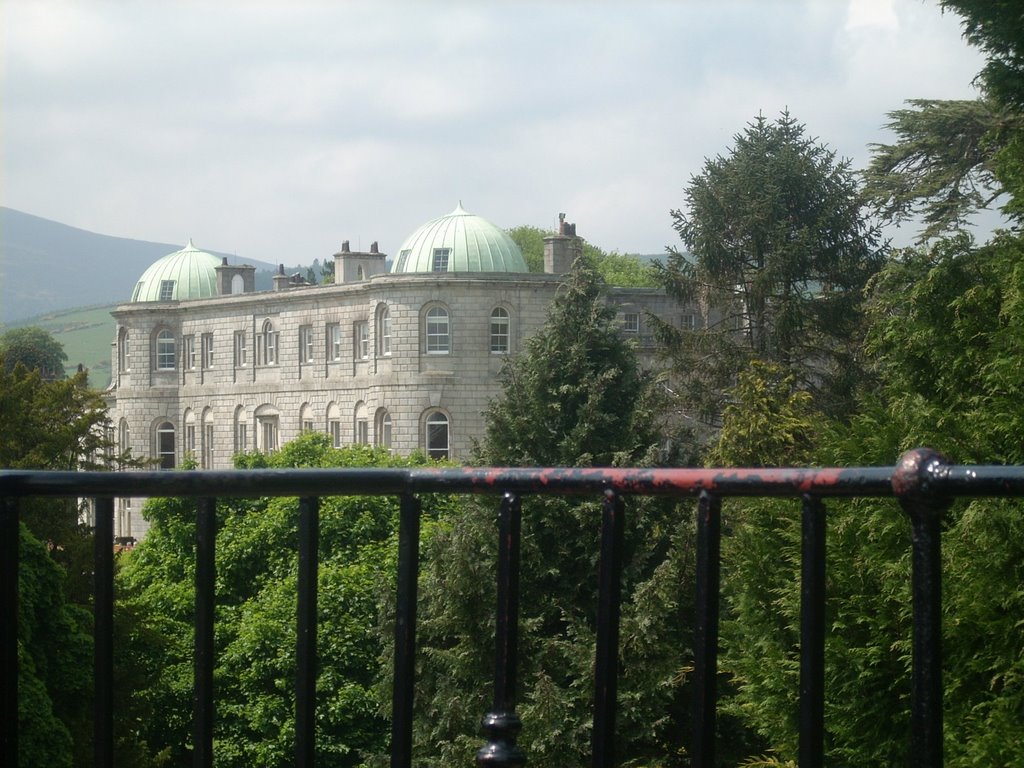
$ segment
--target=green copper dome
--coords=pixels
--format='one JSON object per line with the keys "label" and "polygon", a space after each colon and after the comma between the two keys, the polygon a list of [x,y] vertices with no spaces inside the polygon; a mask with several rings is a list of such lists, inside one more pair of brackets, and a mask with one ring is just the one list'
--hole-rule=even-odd
{"label": "green copper dome", "polygon": [[221,266],[221,258],[195,248],[191,240],[185,248],[163,257],[149,266],[137,282],[131,298],[132,302],[166,301],[205,298],[217,295],[217,280],[216,267]]}
{"label": "green copper dome", "polygon": [[391,268],[391,273],[466,272],[527,272],[528,268],[519,248],[507,233],[485,219],[466,212],[460,203],[452,213],[424,224],[404,241]]}

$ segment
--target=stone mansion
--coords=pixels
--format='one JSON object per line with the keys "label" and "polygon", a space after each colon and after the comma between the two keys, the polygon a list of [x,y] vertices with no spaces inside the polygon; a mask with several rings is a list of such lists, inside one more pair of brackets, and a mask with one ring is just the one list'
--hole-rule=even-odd
{"label": "stone mansion", "polygon": [[[501,392],[497,376],[505,359],[545,322],[547,308],[582,245],[573,226],[561,221],[559,232],[545,238],[544,273],[529,273],[521,252],[506,232],[482,218],[468,213],[459,205],[454,212],[422,225],[403,242],[389,272],[375,242],[368,252],[351,252],[346,242],[334,257],[335,283],[318,285],[278,273],[271,291],[255,291],[255,267],[234,265],[189,245],[154,262],[138,280],[129,302],[116,308],[112,382],[106,394],[120,449],[158,461],[161,468],[175,468],[190,454],[202,469],[230,469],[233,455],[244,450],[273,451],[305,430],[325,431],[336,446],[361,443],[378,445],[404,454],[420,449],[433,458],[465,458],[484,431],[483,409]],[[611,288],[609,296],[621,318],[623,333],[637,339],[642,359],[653,350],[644,315],[649,312],[689,327],[701,323],[700,308],[681,306],[656,288]],[[138,500],[122,499],[117,506],[116,535],[140,539],[146,529]]]}

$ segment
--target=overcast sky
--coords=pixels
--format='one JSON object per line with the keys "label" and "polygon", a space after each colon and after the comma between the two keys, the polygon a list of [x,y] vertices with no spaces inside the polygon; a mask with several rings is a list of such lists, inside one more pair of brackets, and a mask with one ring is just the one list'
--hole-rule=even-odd
{"label": "overcast sky", "polygon": [[774,118],[785,107],[819,139],[861,168],[868,162],[868,143],[887,141],[886,114],[911,98],[972,98],[982,57],[962,41],[958,16],[941,14],[936,0],[721,0],[702,2],[153,2],[4,2],[0,4],[3,46],[0,204],[104,234],[197,246],[270,262],[308,263],[336,252],[345,238],[365,250],[374,239],[391,255],[418,225],[451,211],[457,203],[505,228],[525,224],[552,228],[563,211],[589,241],[610,251],[657,253],[676,240],[668,210],[682,205],[684,187],[706,158],[727,151],[735,134],[759,112]]}

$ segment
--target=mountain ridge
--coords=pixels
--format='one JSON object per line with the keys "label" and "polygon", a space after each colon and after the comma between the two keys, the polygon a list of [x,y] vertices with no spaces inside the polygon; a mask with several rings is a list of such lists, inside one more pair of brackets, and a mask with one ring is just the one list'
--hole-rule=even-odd
{"label": "mountain ridge", "polygon": [[[8,324],[30,317],[78,307],[124,303],[128,300],[136,280],[148,266],[161,257],[181,249],[184,245],[153,242],[101,234],[0,205],[0,323]],[[274,270],[277,266],[211,250],[214,255],[228,257],[230,263],[249,263],[261,270]],[[74,268],[83,262],[88,268]]]}

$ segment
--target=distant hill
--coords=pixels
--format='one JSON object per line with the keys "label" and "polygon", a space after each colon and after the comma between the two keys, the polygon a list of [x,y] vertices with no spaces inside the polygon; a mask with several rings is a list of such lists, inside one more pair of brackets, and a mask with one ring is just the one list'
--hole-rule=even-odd
{"label": "distant hill", "polygon": [[[0,207],[0,323],[11,323],[22,319],[76,307],[116,304],[127,301],[137,279],[150,264],[159,258],[182,248],[184,244],[157,243],[97,234],[5,207]],[[249,263],[268,272],[274,269],[274,265],[229,256],[230,263]]]}
{"label": "distant hill", "polygon": [[56,311],[23,319],[13,323],[11,327],[28,326],[38,326],[50,332],[56,340],[62,344],[68,357],[65,367],[69,374],[75,371],[79,363],[88,369],[90,385],[103,390],[109,384],[111,376],[111,355],[115,332],[115,323],[110,313],[117,305],[111,304],[82,308]]}

